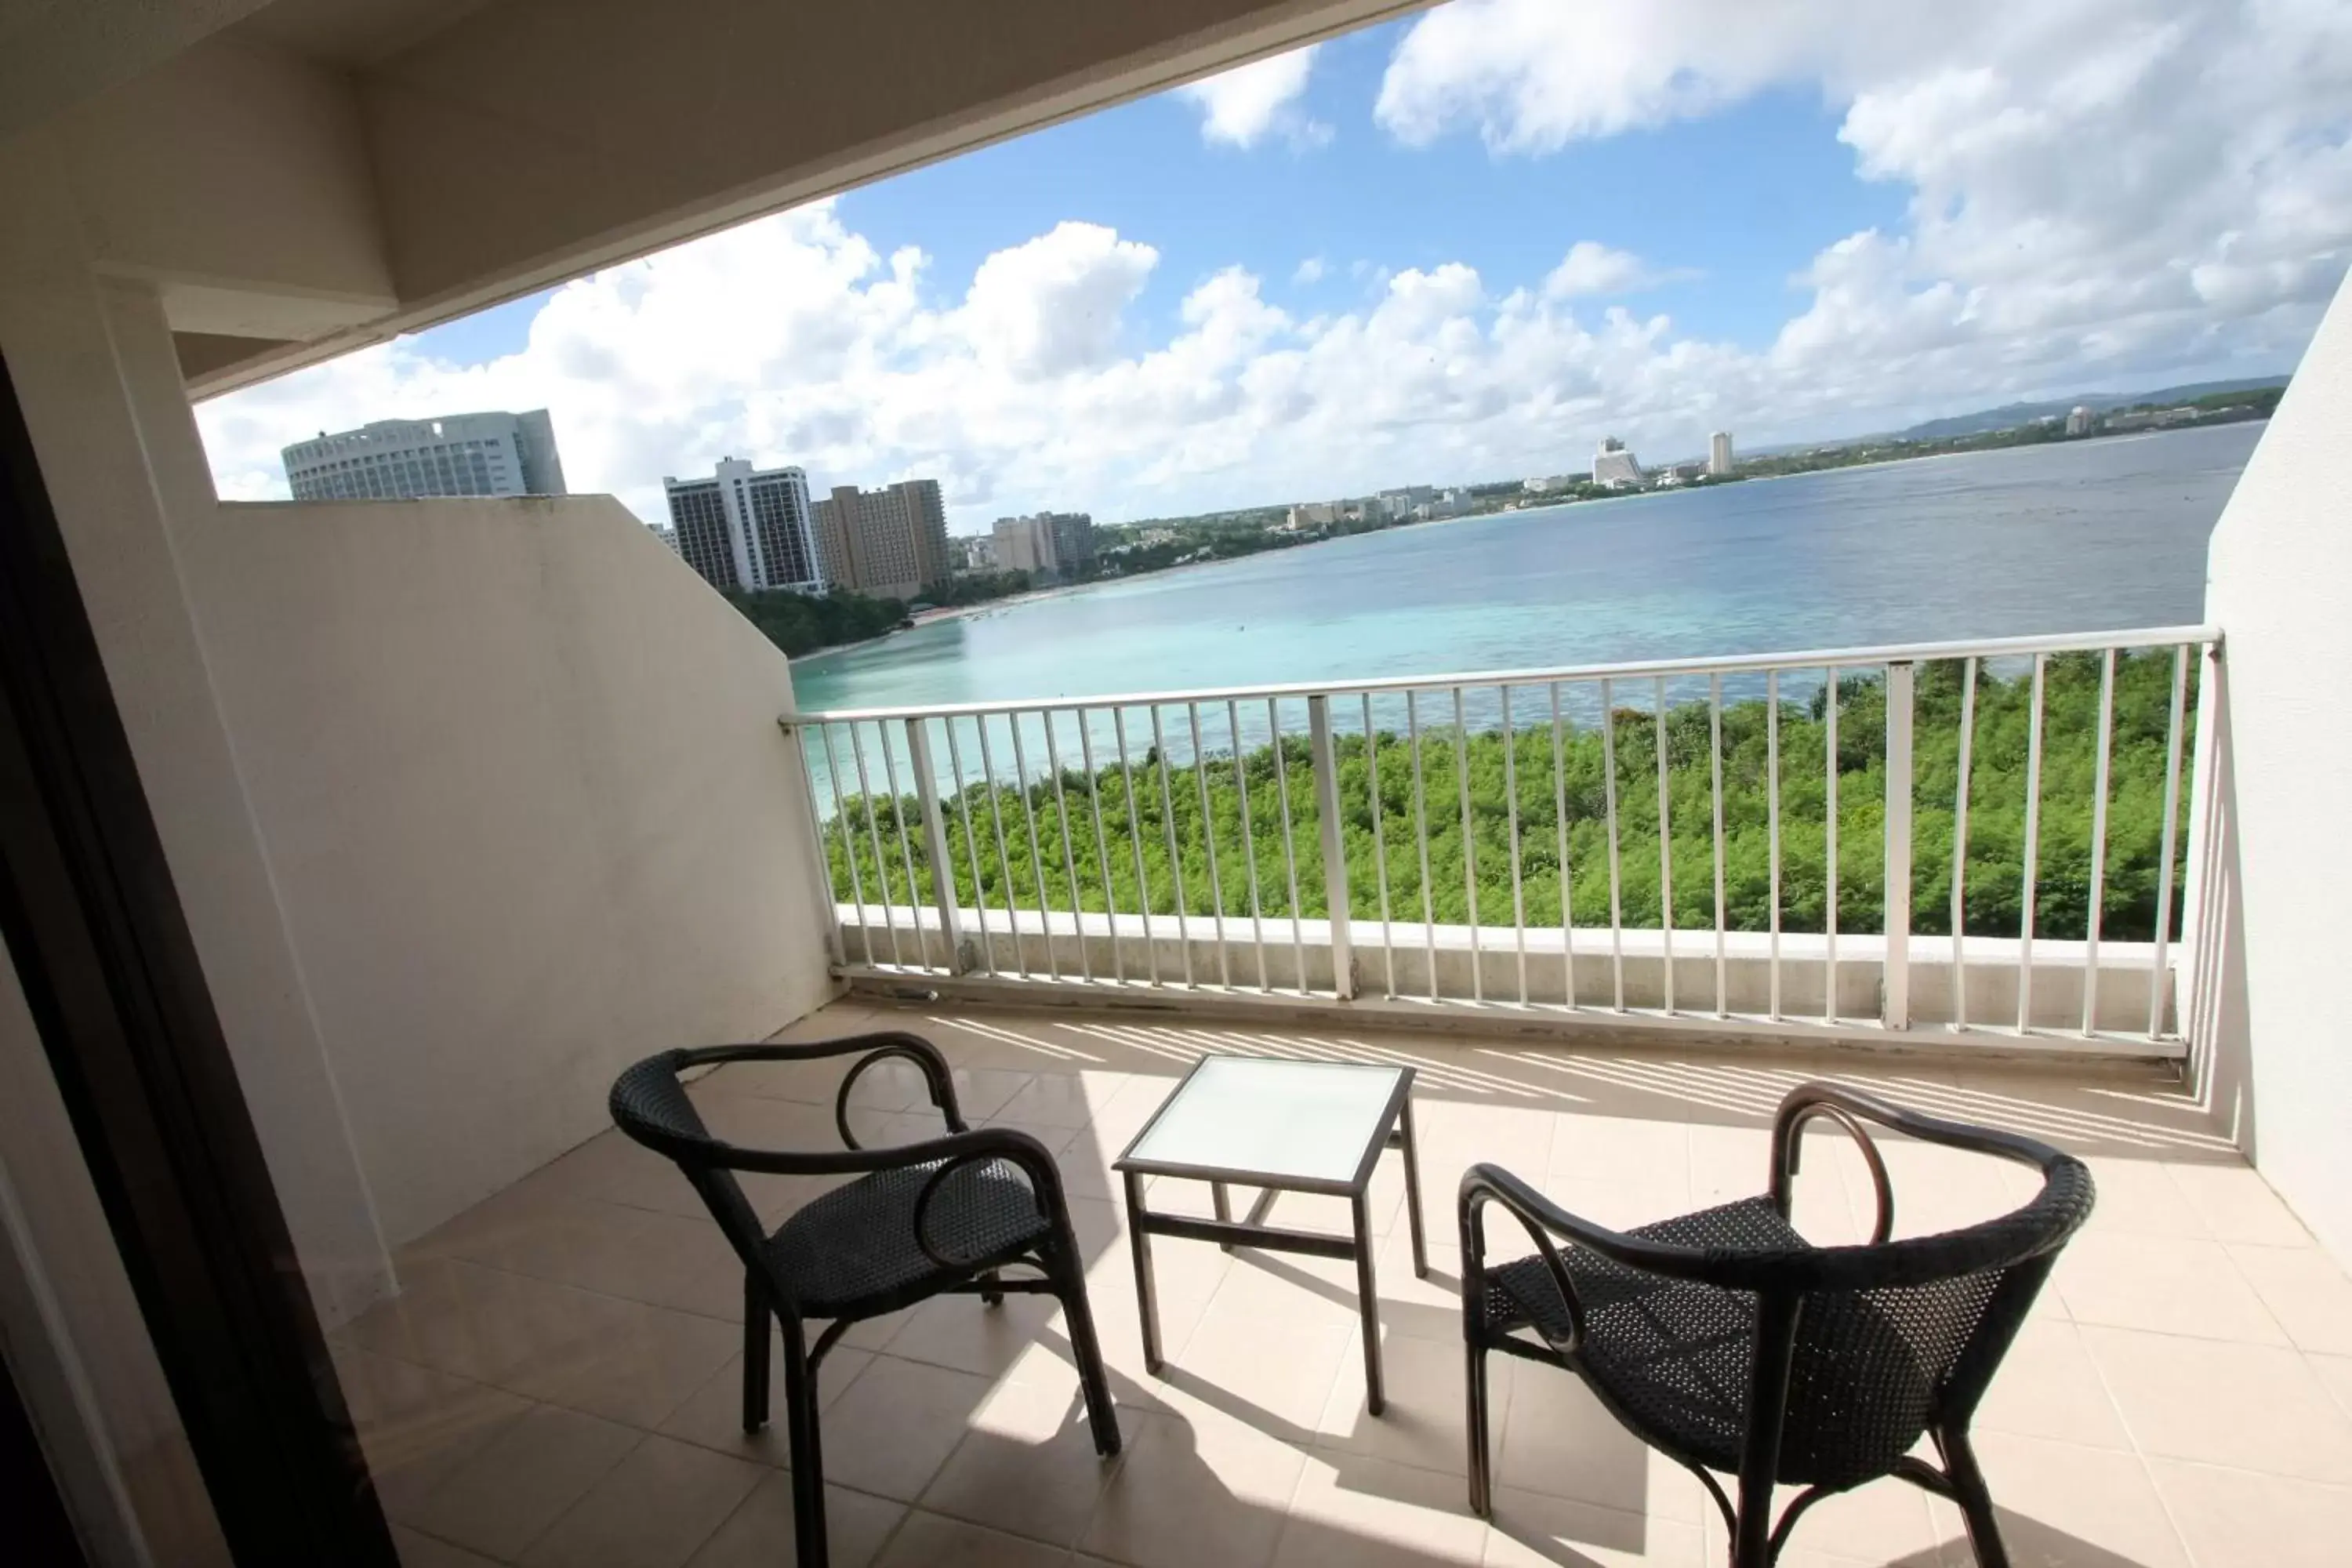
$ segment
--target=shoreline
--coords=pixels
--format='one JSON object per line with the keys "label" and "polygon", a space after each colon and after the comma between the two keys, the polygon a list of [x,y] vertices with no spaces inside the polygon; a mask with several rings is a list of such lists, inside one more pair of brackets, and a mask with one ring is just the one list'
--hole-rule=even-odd
{"label": "shoreline", "polygon": [[[831,645],[797,657],[794,664],[842,656],[887,643],[891,638],[937,624],[1151,578],[1170,577],[1187,572],[1406,530],[1488,521],[1496,519],[1635,501],[1661,496],[1691,494],[1718,487],[1698,486],[1646,490],[1454,517],[1395,524],[1388,528],[1314,540],[1304,544],[1181,564],[1146,573],[1026,590],[1020,594],[971,605],[939,607],[912,617],[912,623],[853,643]],[[1899,456],[1785,473],[1753,475],[1738,482],[1759,484],[1948,458],[1991,456],[2030,448],[2032,443],[2011,446]],[[2234,424],[2264,424],[2266,417],[2155,429],[2105,433],[2064,443],[2070,446],[2141,439]]]}

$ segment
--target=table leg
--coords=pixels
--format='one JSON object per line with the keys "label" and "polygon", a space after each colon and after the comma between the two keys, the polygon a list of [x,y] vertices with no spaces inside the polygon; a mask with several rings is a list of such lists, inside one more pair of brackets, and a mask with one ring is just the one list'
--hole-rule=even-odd
{"label": "table leg", "polygon": [[1131,1171],[1123,1173],[1129,1233],[1139,1303],[1139,1314],[1146,1369],[1156,1375],[1162,1370],[1162,1362],[1157,1316],[1155,1286],[1149,1235],[1145,1227],[1142,1176]]}
{"label": "table leg", "polygon": [[1368,1413],[1378,1417],[1385,1410],[1372,1233],[1367,1195],[1360,1191],[1351,1201],[1365,1363]]}
{"label": "table leg", "polygon": [[[1214,1215],[1220,1222],[1230,1222],[1232,1217],[1227,1183],[1213,1180],[1211,1184]],[[1221,1245],[1223,1251],[1230,1255],[1234,1249],[1232,1243],[1224,1243]]]}
{"label": "table leg", "polygon": [[1411,1097],[1407,1094],[1401,1107],[1400,1132],[1407,1192],[1407,1205],[1416,1278],[1426,1279],[1429,1275],[1420,1185],[1417,1145]]}

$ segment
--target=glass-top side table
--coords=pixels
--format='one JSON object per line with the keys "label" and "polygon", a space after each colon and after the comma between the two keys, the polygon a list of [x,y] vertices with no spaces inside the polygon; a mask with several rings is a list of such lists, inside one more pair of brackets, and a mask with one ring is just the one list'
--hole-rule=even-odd
{"label": "glass-top side table", "polygon": [[[1379,1158],[1391,1146],[1402,1152],[1415,1273],[1428,1275],[1410,1094],[1414,1074],[1411,1067],[1214,1056],[1198,1060],[1113,1165],[1123,1175],[1147,1367],[1156,1374],[1162,1367],[1150,1237],[1160,1236],[1349,1259],[1356,1263],[1370,1413],[1378,1415],[1384,1406],[1369,1188]],[[1276,1197],[1285,1191],[1346,1196],[1352,1214],[1351,1234],[1339,1236],[1290,1229],[1265,1223]],[[1209,1182],[1215,1218],[1151,1212],[1145,1205],[1145,1179],[1154,1175]],[[1234,1184],[1261,1190],[1246,1217],[1233,1219],[1228,1188]]]}

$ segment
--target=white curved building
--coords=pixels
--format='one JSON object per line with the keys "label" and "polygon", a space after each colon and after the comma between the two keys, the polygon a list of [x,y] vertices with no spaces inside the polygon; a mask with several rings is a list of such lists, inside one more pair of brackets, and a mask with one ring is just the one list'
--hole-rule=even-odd
{"label": "white curved building", "polygon": [[1644,476],[1636,458],[1622,440],[1612,436],[1603,438],[1593,460],[1592,483],[1609,489],[1636,488],[1643,483]]}

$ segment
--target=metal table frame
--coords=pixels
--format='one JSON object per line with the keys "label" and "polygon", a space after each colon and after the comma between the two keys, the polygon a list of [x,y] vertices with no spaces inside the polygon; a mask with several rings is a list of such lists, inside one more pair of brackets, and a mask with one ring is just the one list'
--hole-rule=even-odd
{"label": "metal table frame", "polygon": [[[1283,1058],[1214,1057],[1197,1060],[1112,1166],[1122,1174],[1147,1368],[1156,1375],[1163,1369],[1150,1238],[1152,1235],[1214,1242],[1229,1252],[1236,1246],[1354,1260],[1356,1264],[1369,1412],[1378,1416],[1384,1407],[1374,1255],[1368,1195],[1370,1183],[1382,1152],[1391,1148],[1402,1150],[1415,1275],[1429,1276],[1411,1098],[1415,1068],[1399,1065],[1396,1085],[1372,1129],[1358,1169],[1344,1182],[1281,1175],[1238,1168],[1139,1159],[1134,1154],[1208,1062],[1264,1061],[1297,1065]],[[1351,1234],[1338,1236],[1267,1225],[1264,1220],[1276,1196],[1286,1191],[1346,1197],[1352,1212]],[[1212,1186],[1214,1219],[1150,1211],[1144,1202],[1144,1179],[1151,1174],[1205,1181]],[[1245,1217],[1232,1218],[1228,1188],[1234,1184],[1262,1189]],[[1389,1067],[1388,1062],[1349,1065]]]}

